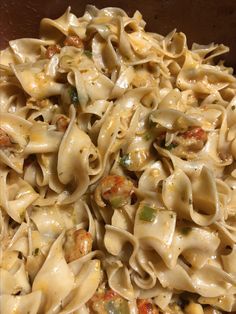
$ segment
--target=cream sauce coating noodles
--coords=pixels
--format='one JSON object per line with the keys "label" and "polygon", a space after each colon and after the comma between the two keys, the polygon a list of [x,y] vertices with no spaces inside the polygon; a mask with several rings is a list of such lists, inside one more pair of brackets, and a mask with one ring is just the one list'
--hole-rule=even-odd
{"label": "cream sauce coating noodles", "polygon": [[57,20],[43,18],[40,27],[40,39],[26,38],[9,41],[9,47],[0,52],[0,228],[1,243],[0,266],[1,290],[0,303],[1,313],[34,314],[98,313],[103,314],[210,313],[236,311],[236,79],[231,68],[225,66],[222,60],[216,63],[215,58],[228,51],[227,46],[215,44],[187,46],[186,36],[174,30],[166,36],[145,31],[145,22],[137,10],[131,18],[122,9],[109,7],[100,10],[93,6],[87,6],[84,16],[77,18],[69,9]]}

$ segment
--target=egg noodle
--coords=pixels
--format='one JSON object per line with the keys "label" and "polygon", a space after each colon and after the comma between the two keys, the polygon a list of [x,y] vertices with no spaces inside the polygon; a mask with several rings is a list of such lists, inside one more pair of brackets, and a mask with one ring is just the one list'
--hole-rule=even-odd
{"label": "egg noodle", "polygon": [[84,16],[78,18],[68,9],[63,16],[55,20],[44,18],[40,26],[40,39],[26,38],[9,41],[9,47],[0,52],[0,234],[1,238],[0,271],[1,287],[0,306],[2,314],[71,313],[147,314],[166,313],[211,313],[236,311],[236,80],[231,69],[218,59],[229,48],[216,44],[187,46],[185,35],[174,30],[166,36],[144,31],[145,23],[137,10],[131,18],[120,8],[105,8],[100,10],[93,6],[87,6]]}

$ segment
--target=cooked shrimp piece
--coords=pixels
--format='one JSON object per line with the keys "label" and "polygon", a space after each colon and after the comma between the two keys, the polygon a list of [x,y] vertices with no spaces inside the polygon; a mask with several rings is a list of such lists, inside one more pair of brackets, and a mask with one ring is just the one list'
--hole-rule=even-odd
{"label": "cooked shrimp piece", "polygon": [[76,229],[74,228],[70,229],[66,232],[66,239],[64,244],[65,258],[68,263],[73,261],[89,253],[92,249],[92,245],[93,241],[92,236],[90,233],[83,229],[74,230]]}
{"label": "cooked shrimp piece", "polygon": [[208,137],[207,132],[200,127],[191,127],[187,130],[184,132],[178,132],[180,133],[174,135],[173,141],[168,145],[165,144],[165,141],[166,133],[162,133],[158,136],[157,140],[157,144],[162,147],[166,149],[171,151],[172,153],[181,158],[191,159],[194,158],[195,154],[201,150],[202,150],[207,141]]}
{"label": "cooked shrimp piece", "polygon": [[61,49],[60,45],[56,44],[54,45],[52,45],[48,46],[48,47],[45,54],[46,58],[50,59],[51,58],[57,53],[59,53]]}
{"label": "cooked shrimp piece", "polygon": [[180,133],[175,137],[175,141],[177,146],[180,145],[184,148],[191,151],[196,152],[202,149],[204,146],[207,140],[207,132],[205,131],[200,127],[193,127],[188,130],[182,133]]}
{"label": "cooked shrimp piece", "polygon": [[133,183],[129,180],[122,176],[116,175],[108,175],[101,180],[97,187],[95,191],[95,199],[98,205],[102,207],[106,207],[105,206],[104,200],[108,202],[113,208],[118,208],[130,203],[131,201],[131,195],[132,195],[134,191],[134,187]]}
{"label": "cooked shrimp piece", "polygon": [[0,149],[3,148],[7,148],[12,146],[12,142],[11,142],[10,138],[5,131],[0,128]]}
{"label": "cooked shrimp piece", "polygon": [[139,299],[137,300],[138,312],[140,314],[159,314],[159,312],[156,306],[153,304],[147,299]]}
{"label": "cooked shrimp piece", "polygon": [[77,48],[83,48],[83,42],[79,36],[73,35],[75,36],[67,36],[65,40],[64,41],[64,45],[67,46],[73,46]]}
{"label": "cooked shrimp piece", "polygon": [[63,115],[62,115],[57,119],[56,124],[57,130],[61,132],[65,132],[69,124],[69,118]]}
{"label": "cooked shrimp piece", "polygon": [[182,136],[186,139],[193,138],[196,140],[200,140],[205,142],[207,139],[207,133],[200,127],[194,127],[180,134]]}

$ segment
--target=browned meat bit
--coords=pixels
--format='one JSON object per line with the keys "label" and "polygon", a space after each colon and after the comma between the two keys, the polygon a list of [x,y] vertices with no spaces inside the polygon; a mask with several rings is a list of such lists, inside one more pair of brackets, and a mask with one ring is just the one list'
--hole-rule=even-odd
{"label": "browned meat bit", "polygon": [[0,149],[3,148],[7,148],[12,146],[12,142],[11,142],[10,138],[5,131],[0,128]]}
{"label": "browned meat bit", "polygon": [[49,59],[57,53],[59,53],[61,49],[60,45],[56,44],[48,46],[45,56],[47,57],[45,58],[49,58]]}
{"label": "browned meat bit", "polygon": [[90,233],[83,229],[76,230],[74,228],[70,229],[66,232],[66,240],[64,245],[65,257],[65,258],[68,263],[73,261],[91,252],[92,248],[92,244],[93,240],[92,241],[92,236]]}
{"label": "browned meat bit", "polygon": [[65,132],[69,124],[69,118],[63,115],[62,115],[57,119],[56,124],[57,130],[61,132]]}
{"label": "browned meat bit", "polygon": [[83,42],[79,36],[73,35],[75,36],[67,36],[65,40],[64,41],[64,45],[67,46],[73,46],[77,48],[83,48]]}

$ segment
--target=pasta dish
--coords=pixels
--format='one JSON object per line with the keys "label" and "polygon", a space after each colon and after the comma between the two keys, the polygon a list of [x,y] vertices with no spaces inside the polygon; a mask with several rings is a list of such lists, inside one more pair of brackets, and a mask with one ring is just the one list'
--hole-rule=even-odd
{"label": "pasta dish", "polygon": [[206,314],[236,311],[236,79],[231,68],[218,58],[229,50],[224,44],[194,45],[188,49],[185,35],[175,30],[165,36],[145,31],[145,21],[137,10],[131,18],[121,9],[112,7],[99,9],[89,4],[83,16],[78,18],[69,9],[56,21],[45,17],[40,24],[40,39],[24,38],[10,41],[8,47],[0,52],[0,245],[1,313],[6,314],[90,314],[166,314],[181,313]]}

